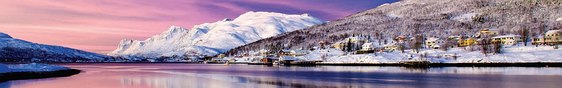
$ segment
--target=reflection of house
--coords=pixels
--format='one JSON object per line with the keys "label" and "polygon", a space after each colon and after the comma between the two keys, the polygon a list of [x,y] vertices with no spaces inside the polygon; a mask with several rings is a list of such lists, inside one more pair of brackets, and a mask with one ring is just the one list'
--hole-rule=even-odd
{"label": "reflection of house", "polygon": [[431,37],[433,38],[429,38],[425,41],[425,45],[429,48],[437,49],[441,46],[440,45],[444,43],[444,41],[443,41],[438,38]]}
{"label": "reflection of house", "polygon": [[477,33],[476,34],[477,37],[491,37],[499,35],[499,32],[497,30],[483,29],[481,30]]}
{"label": "reflection of house", "polygon": [[520,40],[521,42],[520,36],[516,35],[503,35],[501,36],[497,36],[492,38],[492,42],[498,42],[504,45],[509,45],[507,46],[516,45]]}
{"label": "reflection of house", "polygon": [[458,40],[458,45],[459,47],[463,47],[475,45],[477,44],[477,40],[474,38],[465,38],[467,39],[462,39]]}
{"label": "reflection of house", "polygon": [[547,32],[546,32],[545,36],[545,40],[547,43],[554,44],[561,44],[562,42],[562,31],[560,30],[551,30]]}

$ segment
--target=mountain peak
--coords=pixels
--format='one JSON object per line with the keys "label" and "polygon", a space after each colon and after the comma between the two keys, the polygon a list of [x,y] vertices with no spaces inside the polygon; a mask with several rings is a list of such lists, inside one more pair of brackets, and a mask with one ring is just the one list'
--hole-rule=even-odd
{"label": "mountain peak", "polygon": [[251,11],[243,14],[234,19],[225,19],[212,23],[204,23],[195,26],[189,30],[177,26],[173,26],[168,30],[159,35],[154,36],[144,41],[132,42],[126,41],[121,43],[119,48],[108,54],[114,56],[133,56],[155,58],[160,57],[183,56],[187,54],[207,55],[210,56],[218,54],[239,46],[265,38],[288,32],[294,31],[315,25],[324,23],[324,21],[306,14],[296,15],[286,14],[271,12],[255,12]]}
{"label": "mountain peak", "polygon": [[0,38],[13,38],[11,36],[5,33],[1,32],[0,33]]}

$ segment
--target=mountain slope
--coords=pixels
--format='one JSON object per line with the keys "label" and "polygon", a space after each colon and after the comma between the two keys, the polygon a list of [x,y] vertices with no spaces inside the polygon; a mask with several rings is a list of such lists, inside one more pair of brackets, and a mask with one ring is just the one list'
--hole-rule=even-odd
{"label": "mountain slope", "polygon": [[[343,39],[351,35],[370,35],[373,37],[388,39],[401,35],[411,36],[419,34],[431,37],[445,37],[453,35],[471,35],[481,29],[487,28],[499,30],[501,34],[514,34],[518,30],[530,30],[531,35],[538,36],[548,30],[557,29],[562,28],[562,22],[559,20],[562,16],[562,1],[558,0],[402,0],[398,2],[382,5],[376,8],[365,11],[331,22],[278,36],[265,39],[233,49],[227,53],[227,55],[238,54],[245,51],[254,50],[259,50],[261,46],[274,46],[269,48],[273,50],[280,49],[277,47],[282,47],[294,49],[303,48],[309,48],[312,46],[318,46],[319,41],[331,42],[332,43]],[[286,47],[283,45],[291,45]]]}
{"label": "mountain slope", "polygon": [[110,58],[110,57],[98,54],[83,51],[74,49],[57,46],[39,44],[26,41],[18,39],[15,39],[4,33],[0,32],[0,61],[3,62],[98,62],[106,60]]}
{"label": "mountain slope", "polygon": [[108,54],[114,56],[129,56],[153,58],[162,57],[187,56],[188,55],[206,55],[210,56],[225,52],[233,48],[265,38],[266,38],[287,32],[290,32],[311,26],[324,23],[324,21],[306,14],[298,15],[288,15],[279,13],[265,12],[248,12],[243,14],[234,20],[226,19],[213,23],[206,23],[194,26],[193,28],[189,30],[181,27],[173,26],[167,31],[143,41],[131,40],[123,40],[119,46],[119,48]]}

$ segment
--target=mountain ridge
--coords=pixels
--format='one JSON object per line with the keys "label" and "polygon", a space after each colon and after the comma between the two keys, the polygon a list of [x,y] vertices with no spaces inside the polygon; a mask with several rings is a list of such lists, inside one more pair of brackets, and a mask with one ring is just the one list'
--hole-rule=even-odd
{"label": "mountain ridge", "polygon": [[[249,51],[257,51],[265,48],[260,48],[260,46],[273,46],[266,48],[273,51],[283,49],[310,49],[314,46],[319,46],[320,41],[331,43],[336,42],[353,35],[368,35],[374,37],[385,39],[391,39],[400,35],[405,36],[423,35],[427,37],[446,37],[456,35],[472,35],[482,29],[490,29],[497,30],[502,34],[514,34],[519,30],[529,30],[532,36],[538,36],[548,30],[562,29],[562,22],[555,19],[562,18],[562,5],[560,0],[403,0],[393,3],[384,4],[378,7],[347,16],[343,18],[320,25],[311,27],[277,36],[264,39],[230,50],[225,54],[229,55],[233,55],[245,53]],[[286,47],[285,45],[291,45]]]}
{"label": "mountain ridge", "polygon": [[324,21],[306,14],[292,15],[270,12],[247,12],[234,19],[228,19],[228,18],[212,23],[205,23],[198,25],[196,25],[190,29],[183,28],[178,26],[172,26],[167,31],[149,38],[143,41],[133,40],[122,40],[119,48],[107,54],[111,56],[122,56],[127,57],[127,56],[151,58],[166,57],[182,57],[188,55],[211,56],[225,52],[230,49],[239,46],[272,36],[301,29],[310,26],[324,23]]}
{"label": "mountain ridge", "polygon": [[111,57],[106,56],[99,54],[84,51],[65,47],[59,46],[39,44],[23,40],[17,39],[11,37],[7,34],[0,32],[0,59],[3,62],[102,62],[107,61],[111,59]]}

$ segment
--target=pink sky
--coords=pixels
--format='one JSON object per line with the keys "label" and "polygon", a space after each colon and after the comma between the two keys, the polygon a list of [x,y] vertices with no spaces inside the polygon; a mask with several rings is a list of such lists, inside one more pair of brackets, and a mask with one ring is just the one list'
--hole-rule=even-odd
{"label": "pink sky", "polygon": [[190,28],[195,25],[207,22],[214,22],[226,18],[234,18],[243,13],[250,11],[268,11],[293,14],[298,14],[307,13],[325,20],[334,20],[364,10],[370,9],[384,3],[391,2],[397,0],[0,0],[0,31],[9,34],[13,37],[37,43],[64,46],[99,53],[106,53],[115,49],[121,39],[130,39],[143,40],[151,36],[162,32],[172,25],[176,25]]}

